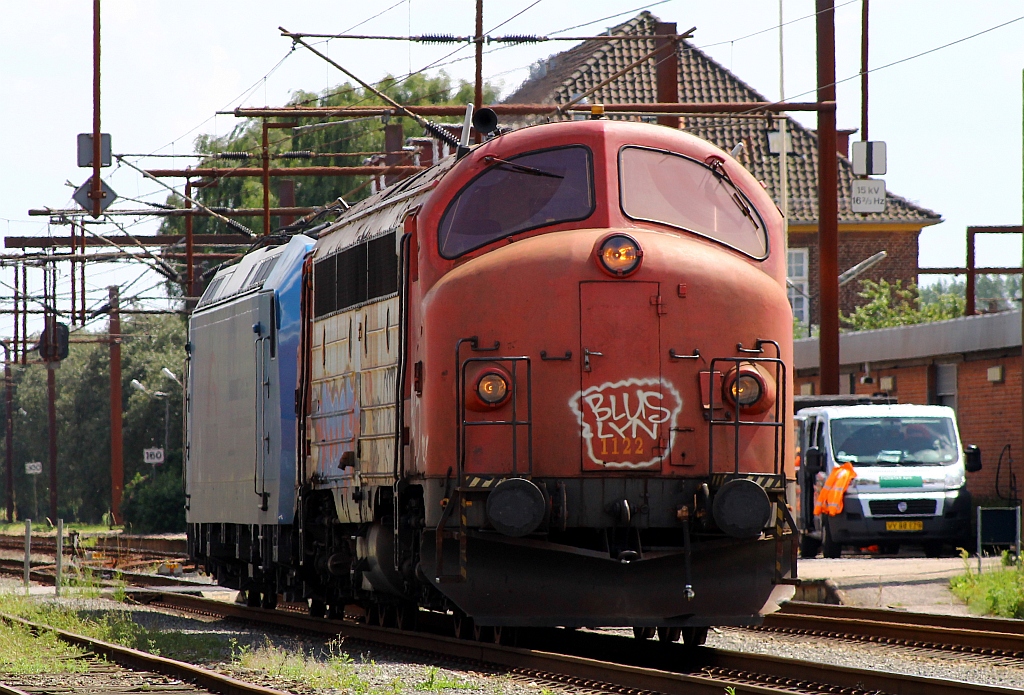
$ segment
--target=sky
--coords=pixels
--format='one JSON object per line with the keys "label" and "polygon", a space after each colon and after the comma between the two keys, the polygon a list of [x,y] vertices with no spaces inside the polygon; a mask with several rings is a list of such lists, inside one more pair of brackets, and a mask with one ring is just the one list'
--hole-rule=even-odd
{"label": "sky", "polygon": [[[942,214],[944,223],[925,230],[920,237],[921,266],[951,266],[964,264],[966,226],[1021,224],[1022,70],[1024,66],[1024,1],[876,0],[870,6],[870,136],[888,143],[887,190]],[[311,0],[227,2],[223,0],[102,0],[102,131],[111,134],[115,154],[188,154],[198,134],[226,135],[240,120],[217,112],[240,106],[283,105],[294,90],[321,91],[345,80],[333,67],[279,35],[278,26],[299,32],[413,35],[429,33],[472,34],[474,0],[394,0],[335,3]],[[0,232],[5,236],[67,234],[67,227],[48,227],[46,218],[28,217],[28,208],[72,207],[69,183],[81,185],[92,171],[76,167],[76,134],[92,130],[92,4],[83,0],[7,3],[0,33]],[[562,35],[594,34],[636,15],[643,7],[682,30],[695,25],[694,43],[769,99],[813,100],[815,84],[814,0],[783,0],[784,96],[780,90],[779,0],[674,0],[646,3],[642,0],[590,0],[586,3],[557,0],[484,0],[484,26],[494,34],[549,34],[591,21]],[[473,62],[471,48],[461,46],[335,39],[318,47],[368,82],[434,65],[458,79],[472,80]],[[842,128],[860,127],[860,0],[836,0],[838,125]],[[574,44],[547,42],[508,48],[490,45],[484,64],[484,78],[501,83],[507,95],[529,76],[529,65]],[[160,277],[136,264],[109,264],[89,267],[89,306],[103,303],[107,284],[127,286],[125,296],[141,296],[148,306],[159,306]],[[161,203],[168,192],[124,166],[104,170],[103,177],[120,196]],[[980,237],[978,265],[1018,265],[1022,256],[1019,237]],[[139,165],[183,168],[193,160],[130,158]],[[154,233],[157,222],[143,219],[130,228],[133,233]],[[0,336],[11,335],[10,317],[0,316]],[[10,286],[12,270],[3,268],[0,281]],[[0,286],[5,307],[10,307],[10,289]],[[813,113],[796,117],[813,128]],[[69,291],[66,277],[60,278],[59,295]],[[33,271],[32,286],[41,284],[41,272]]]}

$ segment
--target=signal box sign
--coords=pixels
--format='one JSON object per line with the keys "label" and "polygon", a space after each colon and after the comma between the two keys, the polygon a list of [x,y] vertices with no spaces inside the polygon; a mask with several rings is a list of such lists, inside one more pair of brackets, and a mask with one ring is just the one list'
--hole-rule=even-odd
{"label": "signal box sign", "polygon": [[884,212],[886,204],[886,193],[884,179],[853,179],[851,189],[851,201],[852,211],[856,213],[865,213]]}
{"label": "signal box sign", "polygon": [[43,468],[43,463],[38,461],[36,462],[25,462],[25,473],[28,475],[41,475]]}
{"label": "signal box sign", "polygon": [[164,463],[164,448],[148,448],[144,450],[144,463],[151,465],[159,465]]}

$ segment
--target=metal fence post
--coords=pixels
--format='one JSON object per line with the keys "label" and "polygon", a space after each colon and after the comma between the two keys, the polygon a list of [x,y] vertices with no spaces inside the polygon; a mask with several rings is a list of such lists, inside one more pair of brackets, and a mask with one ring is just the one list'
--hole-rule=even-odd
{"label": "metal fence post", "polygon": [[30,565],[31,543],[31,519],[25,519],[25,547],[24,570],[24,585],[27,594],[30,586]]}
{"label": "metal fence post", "polygon": [[977,545],[978,567],[978,574],[982,574],[982,532],[981,523],[982,517],[981,508],[980,506],[976,508],[977,522]]}
{"label": "metal fence post", "polygon": [[55,572],[56,576],[55,585],[55,596],[60,596],[62,577],[63,532],[63,520],[58,518],[57,523],[56,548],[56,555]]}

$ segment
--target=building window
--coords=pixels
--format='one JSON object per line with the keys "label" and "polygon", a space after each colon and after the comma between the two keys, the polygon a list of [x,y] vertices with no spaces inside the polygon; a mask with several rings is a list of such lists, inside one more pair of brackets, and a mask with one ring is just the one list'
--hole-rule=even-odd
{"label": "building window", "polygon": [[936,367],[936,387],[935,392],[937,404],[956,408],[957,388],[957,364],[938,364]]}
{"label": "building window", "polygon": [[789,248],[788,253],[787,273],[788,281],[788,295],[795,319],[802,324],[808,323],[810,315],[808,284],[808,248]]}

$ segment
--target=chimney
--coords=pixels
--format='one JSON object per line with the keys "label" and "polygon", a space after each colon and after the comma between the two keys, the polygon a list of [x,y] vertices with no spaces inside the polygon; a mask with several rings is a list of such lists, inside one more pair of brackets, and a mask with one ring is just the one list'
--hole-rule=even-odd
{"label": "chimney", "polygon": [[849,148],[850,136],[856,133],[858,129],[837,129],[837,153],[844,157],[849,158]]}
{"label": "chimney", "polygon": [[[656,65],[656,95],[658,103],[678,103],[678,60],[675,49],[677,45],[673,39],[662,39],[658,38],[655,47],[660,51],[655,55]],[[657,22],[655,26],[655,33],[661,35],[675,35],[677,31],[676,23]],[[663,125],[676,129],[680,128],[680,116],[657,116],[658,125]]]}

